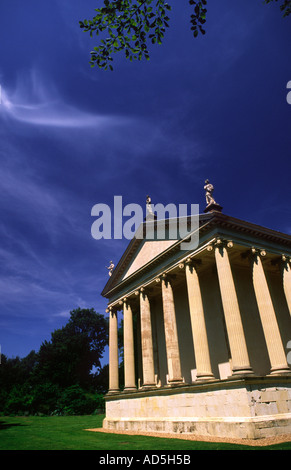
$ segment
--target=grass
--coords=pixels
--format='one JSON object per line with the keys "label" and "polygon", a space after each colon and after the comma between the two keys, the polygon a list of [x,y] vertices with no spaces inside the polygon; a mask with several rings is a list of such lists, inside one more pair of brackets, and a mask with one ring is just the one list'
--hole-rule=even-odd
{"label": "grass", "polygon": [[176,439],[123,435],[125,434],[107,434],[103,433],[86,431],[86,429],[98,428],[102,427],[103,415],[90,416],[56,416],[46,417],[34,416],[0,417],[0,450],[98,450],[102,451],[121,450],[164,450],[168,451],[183,450],[255,450],[259,449],[278,450],[291,450],[291,442],[274,445],[266,447],[258,447],[225,443],[219,443],[199,442]]}

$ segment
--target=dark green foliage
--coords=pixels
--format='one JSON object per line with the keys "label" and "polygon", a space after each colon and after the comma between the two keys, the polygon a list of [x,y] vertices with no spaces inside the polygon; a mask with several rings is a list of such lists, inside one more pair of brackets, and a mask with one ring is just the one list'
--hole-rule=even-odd
{"label": "dark green foliage", "polygon": [[[104,33],[99,45],[95,47],[91,54],[91,58],[90,63],[92,68],[96,65],[100,68],[113,70],[112,64],[113,60],[112,54],[117,52],[124,51],[126,57],[131,61],[135,59],[141,60],[143,58],[149,60],[149,44],[162,44],[166,29],[169,25],[170,18],[168,16],[171,6],[164,0],[104,0],[103,6],[95,9],[96,15],[90,20],[79,21],[80,27],[92,37],[94,32],[97,36]],[[206,22],[207,4],[207,0],[187,0],[193,9],[190,18],[191,29],[195,38],[201,33],[203,36],[206,32],[204,25]],[[280,7],[283,12],[283,17],[288,16],[291,12],[291,0],[279,0],[283,2]],[[266,4],[275,0],[264,0]]]}
{"label": "dark green foliage", "polygon": [[86,387],[90,378],[90,372],[93,366],[98,368],[102,367],[100,361],[105,347],[108,342],[108,323],[104,316],[96,313],[92,310],[80,308],[71,312],[71,317],[67,324],[61,329],[55,330],[51,336],[51,341],[45,341],[41,346],[38,355],[38,362],[36,370],[36,374],[45,380],[47,379],[63,387],[71,386],[77,383]]}
{"label": "dark green foliage", "polygon": [[61,397],[62,393],[61,387],[48,381],[34,385],[31,390],[32,396],[31,406],[29,410],[30,414],[42,414],[47,415],[52,413],[56,409],[58,401]]}
{"label": "dark green foliage", "polygon": [[194,12],[191,16],[191,29],[193,32],[194,37],[197,37],[200,31],[204,36],[206,32],[203,26],[206,21],[206,15],[207,11],[206,7],[207,3],[207,0],[198,1],[190,0],[189,1],[190,5],[194,5]]}
{"label": "dark green foliage", "polygon": [[6,397],[6,401],[1,403],[1,407],[4,414],[29,414],[31,410],[31,406],[33,399],[32,393],[31,392],[31,388],[29,384],[25,383],[18,386],[16,385],[10,390]]}
{"label": "dark green foliage", "polygon": [[[280,8],[283,13],[283,17],[285,17],[291,14],[291,0],[280,0],[283,3],[280,6]],[[274,0],[270,0],[265,0],[265,3],[268,4]],[[275,0],[275,1],[277,2],[278,0]]]}
{"label": "dark green foliage", "polygon": [[80,387],[78,385],[74,385],[65,389],[62,393],[58,401],[57,401],[55,409],[52,414],[69,415],[80,415],[91,414],[97,410],[101,413],[103,413],[105,409],[105,405],[103,395],[90,393],[85,391]]}
{"label": "dark green foliage", "polygon": [[[100,359],[108,342],[108,320],[102,315],[98,314],[92,309],[78,309],[72,311],[68,323],[62,328],[54,331],[51,336],[51,341],[46,341],[42,344],[38,353],[31,351],[23,360],[18,357],[10,359],[2,354],[0,369],[0,414],[87,414],[104,411],[104,401],[103,394],[107,393],[108,381],[108,366],[101,367]],[[92,367],[96,369],[92,374]]]}
{"label": "dark green foliage", "polygon": [[88,20],[80,21],[80,26],[84,31],[89,32],[92,38],[93,32],[97,35],[105,31],[108,36],[100,40],[100,45],[94,48],[91,54],[91,67],[96,65],[107,70],[108,67],[112,70],[111,62],[113,61],[112,54],[123,50],[126,56],[129,60],[146,58],[149,59],[149,53],[147,43],[157,44],[161,44],[164,36],[165,30],[169,25],[170,18],[166,15],[171,8],[169,4],[162,0],[104,0],[104,6],[95,10],[97,13],[92,20]]}
{"label": "dark green foliage", "polygon": [[109,379],[109,366],[110,365],[106,364],[95,373],[92,377],[92,385],[93,387],[98,393],[103,394],[107,393],[108,389]]}
{"label": "dark green foliage", "polygon": [[18,357],[10,359],[3,354],[1,355],[0,376],[0,395],[4,391],[8,392],[16,385],[21,384],[25,382],[31,378],[37,362],[37,355],[35,351],[31,351],[25,358],[21,359]]}

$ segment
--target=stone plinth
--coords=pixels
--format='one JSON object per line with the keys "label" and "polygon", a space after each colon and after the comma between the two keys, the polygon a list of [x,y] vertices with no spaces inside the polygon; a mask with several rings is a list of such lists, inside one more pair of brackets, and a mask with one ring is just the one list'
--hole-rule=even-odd
{"label": "stone plinth", "polygon": [[134,393],[122,393],[118,395],[106,397],[106,417],[103,423],[105,429],[155,432],[178,433],[189,433],[200,436],[227,437],[246,439],[255,439],[286,434],[291,434],[291,378],[263,377],[261,378],[248,378],[233,380],[223,380],[200,384],[159,389],[154,391],[138,391]]}
{"label": "stone plinth", "polygon": [[223,207],[216,203],[211,203],[207,205],[204,211],[204,213],[215,211],[222,212]]}

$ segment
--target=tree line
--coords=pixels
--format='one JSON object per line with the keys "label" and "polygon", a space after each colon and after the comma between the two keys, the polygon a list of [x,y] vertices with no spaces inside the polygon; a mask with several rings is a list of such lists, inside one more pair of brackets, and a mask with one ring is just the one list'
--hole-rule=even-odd
{"label": "tree line", "polygon": [[108,364],[102,366],[101,361],[105,348],[108,343],[108,319],[91,309],[84,309],[78,308],[70,312],[70,318],[65,326],[54,331],[51,335],[51,339],[42,343],[38,352],[33,350],[24,358],[8,358],[2,354],[0,368],[0,411],[1,415],[22,414],[40,414],[51,415],[100,413],[104,411],[104,395],[108,390]]}

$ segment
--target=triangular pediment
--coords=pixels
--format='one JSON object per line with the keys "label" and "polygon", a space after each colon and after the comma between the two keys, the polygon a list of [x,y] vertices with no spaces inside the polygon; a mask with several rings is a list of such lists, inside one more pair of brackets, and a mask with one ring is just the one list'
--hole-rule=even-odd
{"label": "triangular pediment", "polygon": [[[141,232],[141,228],[145,229],[145,224],[139,228],[137,232],[138,236],[133,238],[126,249],[118,263],[115,267],[102,292],[102,295],[106,296],[107,292],[111,291],[119,284],[127,281],[127,279],[147,266],[165,253],[169,252],[181,239],[181,237],[177,238],[172,235],[176,232],[171,230],[176,228],[177,219],[166,219],[152,222],[147,225],[146,232]],[[180,218],[179,223],[187,223],[188,218]],[[204,219],[212,218],[208,215],[201,218]],[[165,226],[165,232],[162,230]],[[175,235],[180,234],[178,231]],[[189,218],[189,223],[191,223]]]}
{"label": "triangular pediment", "polygon": [[150,241],[146,240],[141,243],[138,251],[136,253],[127,269],[123,275],[121,279],[125,279],[136,271],[141,268],[175,243],[178,241],[176,240],[152,240]]}
{"label": "triangular pediment", "polygon": [[[169,235],[160,239],[157,236],[156,227],[154,223],[153,225],[149,227],[146,235],[134,237],[130,242],[127,248],[112,273],[112,275],[108,280],[103,290],[102,295],[109,290],[121,282],[125,280],[166,251],[171,247],[176,244],[178,240],[173,237],[169,239]],[[142,232],[136,232],[140,235]]]}

